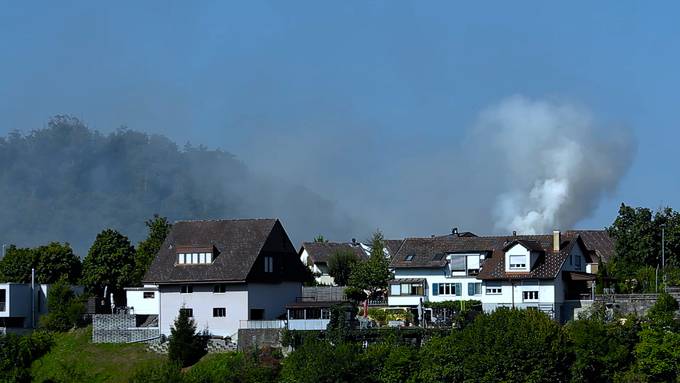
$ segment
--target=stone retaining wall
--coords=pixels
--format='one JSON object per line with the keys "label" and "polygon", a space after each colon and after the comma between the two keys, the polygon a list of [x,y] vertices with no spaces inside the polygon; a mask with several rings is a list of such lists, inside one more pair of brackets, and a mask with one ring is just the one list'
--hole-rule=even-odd
{"label": "stone retaining wall", "polygon": [[239,329],[238,334],[238,350],[241,351],[251,349],[255,347],[261,347],[266,346],[280,348],[281,346],[281,329]]}
{"label": "stone retaining wall", "polygon": [[93,315],[93,322],[92,343],[127,343],[134,342],[151,341],[160,336],[160,331],[158,327],[136,327],[136,322],[135,315],[131,314],[97,314]]}

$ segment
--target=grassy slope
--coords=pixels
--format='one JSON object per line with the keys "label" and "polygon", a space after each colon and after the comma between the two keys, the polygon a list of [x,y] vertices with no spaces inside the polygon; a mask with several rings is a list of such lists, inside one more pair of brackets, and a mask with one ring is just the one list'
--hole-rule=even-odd
{"label": "grassy slope", "polygon": [[55,335],[55,343],[50,352],[33,363],[31,370],[35,382],[42,382],[48,379],[57,382],[126,382],[136,368],[142,365],[163,359],[165,357],[145,350],[145,346],[140,344],[91,344],[91,327],[87,328]]}

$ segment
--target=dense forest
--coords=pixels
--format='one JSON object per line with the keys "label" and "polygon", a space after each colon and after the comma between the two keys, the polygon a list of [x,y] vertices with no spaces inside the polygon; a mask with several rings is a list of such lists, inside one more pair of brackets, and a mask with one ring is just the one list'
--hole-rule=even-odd
{"label": "dense forest", "polygon": [[0,210],[3,218],[0,222],[0,243],[33,246],[54,241],[69,242],[79,255],[83,255],[98,232],[106,228],[113,228],[128,234],[131,240],[138,241],[145,234],[144,220],[156,213],[166,216],[169,220],[256,217],[280,217],[291,235],[308,238],[320,232],[339,238],[351,238],[353,223],[330,202],[309,190],[296,186],[294,180],[273,179],[255,174],[229,152],[188,144],[181,148],[165,136],[147,134],[124,127],[107,135],[88,128],[84,122],[69,116],[57,116],[50,120],[46,127],[23,134],[15,131],[0,140]]}

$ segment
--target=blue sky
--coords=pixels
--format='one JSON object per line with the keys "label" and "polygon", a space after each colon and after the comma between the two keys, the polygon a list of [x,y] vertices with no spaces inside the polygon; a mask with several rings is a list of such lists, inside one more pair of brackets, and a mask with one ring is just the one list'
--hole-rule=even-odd
{"label": "blue sky", "polygon": [[[630,135],[634,144],[630,154],[633,161],[614,192],[601,197],[593,214],[579,220],[576,226],[598,228],[611,223],[620,202],[651,207],[670,205],[680,209],[680,179],[676,165],[680,112],[677,95],[680,88],[680,6],[673,2],[600,2],[386,2],[346,1],[238,2],[3,2],[0,6],[0,135],[14,129],[25,131],[41,127],[54,114],[74,114],[105,133],[124,124],[132,129],[164,134],[175,140],[219,147],[236,154],[254,169],[310,187],[347,209],[357,206],[372,216],[369,224],[385,227],[391,235],[426,234],[447,222],[464,227],[471,213],[448,208],[437,221],[437,227],[428,226],[426,214],[405,226],[381,222],[382,213],[408,206],[415,212],[423,198],[412,185],[403,192],[403,168],[416,161],[426,174],[429,161],[448,161],[442,153],[459,150],[482,111],[514,95],[571,104],[589,111],[604,139]],[[447,178],[451,192],[466,187],[466,180]],[[381,193],[392,195],[379,209],[369,209]],[[404,220],[409,214],[394,216],[384,213],[385,220]],[[492,228],[480,223],[474,229],[491,232]],[[463,164],[450,164],[452,174]]]}

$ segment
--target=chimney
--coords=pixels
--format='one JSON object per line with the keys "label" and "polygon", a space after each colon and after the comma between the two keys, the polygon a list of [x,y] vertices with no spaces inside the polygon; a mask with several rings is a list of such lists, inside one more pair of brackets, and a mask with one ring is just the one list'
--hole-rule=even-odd
{"label": "chimney", "polygon": [[554,230],[553,233],[553,252],[560,252],[561,234],[559,230]]}
{"label": "chimney", "polygon": [[458,228],[456,227],[455,226],[452,230],[452,235],[458,236]]}
{"label": "chimney", "polygon": [[516,231],[512,231],[512,236],[515,237],[517,236],[517,232]]}
{"label": "chimney", "polygon": [[356,238],[352,238],[352,245],[355,246],[356,246],[357,242],[356,244]]}

